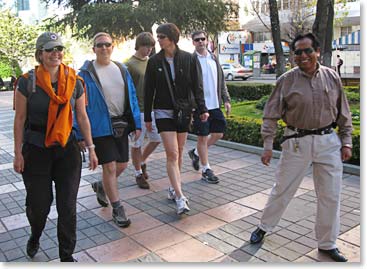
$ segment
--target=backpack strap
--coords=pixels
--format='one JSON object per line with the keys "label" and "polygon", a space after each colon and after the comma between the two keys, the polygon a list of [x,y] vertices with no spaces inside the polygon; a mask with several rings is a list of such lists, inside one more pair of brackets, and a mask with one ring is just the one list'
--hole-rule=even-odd
{"label": "backpack strap", "polygon": [[29,69],[28,75],[27,90],[28,95],[27,99],[30,99],[31,95],[36,92],[36,73],[34,69],[30,70]]}

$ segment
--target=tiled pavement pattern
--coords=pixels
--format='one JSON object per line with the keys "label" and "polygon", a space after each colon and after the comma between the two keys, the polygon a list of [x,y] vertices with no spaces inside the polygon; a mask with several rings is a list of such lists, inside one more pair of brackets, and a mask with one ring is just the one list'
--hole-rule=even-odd
{"label": "tiled pavement pattern", "polygon": [[[261,165],[257,155],[217,146],[210,148],[210,159],[212,167],[221,179],[219,184],[213,185],[202,182],[200,173],[191,169],[191,162],[185,152],[182,176],[184,193],[189,197],[191,210],[187,216],[178,217],[175,212],[175,204],[167,199],[168,180],[165,168],[165,155],[161,145],[151,157],[147,165],[150,179],[151,190],[141,190],[136,186],[131,165],[119,178],[119,192],[132,223],[130,227],[124,229],[116,227],[111,219],[111,208],[102,208],[98,205],[90,183],[101,178],[101,169],[91,172],[84,166],[78,197],[78,210],[76,258],[81,262],[246,262],[254,263],[271,262],[307,262],[330,261],[328,258],[318,253],[313,229],[316,209],[315,194],[311,173],[307,176],[290,204],[277,228],[267,236],[265,242],[259,245],[249,245],[249,237],[258,222],[273,183],[276,159],[269,168]],[[13,146],[13,137],[12,130],[14,113],[12,109],[12,92],[0,92],[0,261],[30,262],[25,253],[25,246],[30,232],[30,228],[25,214],[25,191],[21,177],[12,170]],[[341,214],[341,233],[337,244],[351,262],[360,262],[360,185],[359,176],[344,174]],[[45,230],[41,238],[40,250],[33,260],[39,262],[58,261],[58,253],[56,233],[57,213],[53,204]],[[186,151],[195,145],[194,141],[187,141]]]}

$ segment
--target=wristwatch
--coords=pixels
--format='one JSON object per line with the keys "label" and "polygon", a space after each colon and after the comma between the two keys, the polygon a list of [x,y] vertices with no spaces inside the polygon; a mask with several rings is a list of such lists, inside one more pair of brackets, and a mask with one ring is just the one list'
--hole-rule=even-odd
{"label": "wristwatch", "polygon": [[344,147],[352,149],[352,145],[350,144],[345,144],[341,147]]}

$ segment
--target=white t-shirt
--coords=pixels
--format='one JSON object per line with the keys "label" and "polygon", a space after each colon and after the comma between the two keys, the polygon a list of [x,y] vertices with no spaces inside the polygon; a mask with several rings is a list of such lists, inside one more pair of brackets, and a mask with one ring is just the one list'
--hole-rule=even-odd
{"label": "white t-shirt", "polygon": [[119,68],[116,64],[111,61],[109,65],[99,65],[96,61],[92,61],[100,82],[102,86],[102,91],[104,95],[108,108],[111,117],[123,115],[125,106],[125,84],[121,72]]}
{"label": "white t-shirt", "polygon": [[198,53],[197,53],[199,61],[201,65],[203,80],[203,84],[205,103],[206,105],[208,110],[216,109],[219,108],[218,94],[217,89],[218,85],[217,70],[217,65],[215,61],[214,61],[209,53],[205,56]]}

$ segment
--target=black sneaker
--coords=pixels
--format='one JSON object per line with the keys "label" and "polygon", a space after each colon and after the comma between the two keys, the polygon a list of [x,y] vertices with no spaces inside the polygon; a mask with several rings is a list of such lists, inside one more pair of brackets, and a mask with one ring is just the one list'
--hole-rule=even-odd
{"label": "black sneaker", "polygon": [[103,185],[101,181],[97,181],[99,182],[94,182],[91,184],[93,189],[96,194],[98,203],[103,207],[108,207],[108,203],[109,204],[105,193],[103,187]]}
{"label": "black sneaker", "polygon": [[126,216],[123,206],[121,204],[121,206],[117,208],[112,210],[112,214],[113,220],[119,227],[124,227],[122,228],[128,227],[131,223],[131,222]]}
{"label": "black sneaker", "polygon": [[213,171],[210,169],[208,169],[204,172],[202,172],[202,180],[203,180],[208,183],[215,184],[217,184],[219,182],[219,178],[218,177],[214,175]]}
{"label": "black sneaker", "polygon": [[188,151],[188,154],[191,160],[192,160],[192,164],[193,168],[197,171],[199,171],[200,166],[199,165],[199,156],[198,156],[194,153],[195,149],[191,149],[193,150]]}

